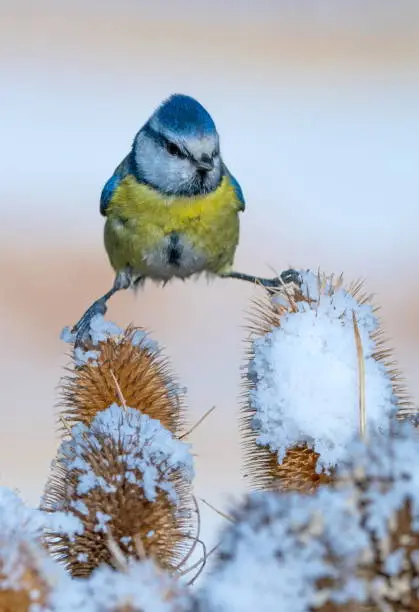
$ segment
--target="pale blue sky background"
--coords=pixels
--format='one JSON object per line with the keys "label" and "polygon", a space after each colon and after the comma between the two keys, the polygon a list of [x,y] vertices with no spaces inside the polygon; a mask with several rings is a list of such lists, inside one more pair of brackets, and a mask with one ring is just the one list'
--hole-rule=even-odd
{"label": "pale blue sky background", "polygon": [[[0,1],[1,174],[0,193],[0,254],[4,283],[0,308],[0,327],[3,340],[0,446],[0,483],[17,486],[31,501],[37,499],[56,445],[54,428],[56,388],[67,348],[58,341],[60,328],[75,321],[89,301],[107,289],[113,278],[102,244],[103,220],[97,211],[101,186],[128,150],[135,133],[162,98],[177,90],[196,96],[211,112],[219,128],[225,160],[241,183],[248,202],[235,267],[261,275],[293,265],[346,274],[347,279],[365,275],[368,289],[377,292],[413,391],[418,391],[417,378],[419,328],[415,316],[419,302],[418,264],[419,140],[419,25],[418,2],[307,2],[133,2]],[[165,346],[182,381],[188,388],[192,422],[214,404],[218,411],[194,435],[198,457],[197,493],[222,506],[229,495],[242,491],[236,418],[246,310],[258,290],[238,283],[217,281],[208,287],[204,280],[160,288],[150,286],[136,299],[131,295],[116,296],[108,316],[122,324],[131,320],[150,329]]]}

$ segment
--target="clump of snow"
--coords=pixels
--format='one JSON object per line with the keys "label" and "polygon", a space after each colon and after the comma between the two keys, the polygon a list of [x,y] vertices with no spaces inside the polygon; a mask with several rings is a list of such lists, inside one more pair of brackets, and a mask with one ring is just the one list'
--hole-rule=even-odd
{"label": "clump of snow", "polygon": [[66,535],[70,541],[74,540],[76,535],[83,533],[84,527],[80,519],[70,512],[58,511],[52,512],[50,513],[43,511],[44,523],[44,530],[59,532]]}
{"label": "clump of snow", "polygon": [[[50,513],[25,505],[17,493],[6,487],[0,487],[0,538],[5,541],[9,540],[17,542],[19,538],[26,538],[32,541],[39,541],[47,529],[56,529],[66,533],[70,537],[82,530],[82,524],[76,517],[69,513],[59,511]],[[5,551],[2,548],[0,555]]]}
{"label": "clump of snow", "polygon": [[[91,344],[95,346],[111,337],[117,338],[118,336],[122,337],[122,329],[114,323],[106,320],[103,315],[97,314],[91,318],[89,329],[87,333],[89,337]],[[86,350],[79,346],[74,348],[74,359],[76,366],[81,366],[89,363],[94,364],[99,356],[99,351],[91,349]],[[70,344],[74,344],[76,339],[76,334],[72,332],[70,327],[66,326],[62,331],[60,337],[63,341]]]}
{"label": "clump of snow", "polygon": [[[121,328],[114,323],[106,320],[103,315],[99,314],[93,316],[90,322],[90,326],[88,331],[92,344],[96,346],[99,342],[106,341],[109,337],[118,336],[123,333]],[[70,327],[66,326],[62,331],[60,336],[63,341],[72,344],[76,341],[76,333],[72,332]]]}
{"label": "clump of snow", "polygon": [[[103,315],[99,314],[92,317],[87,334],[90,344],[94,347],[110,338],[118,342],[125,338],[123,331],[119,326],[112,322],[105,319]],[[152,353],[158,353],[160,349],[157,341],[153,340],[146,331],[138,329],[132,334],[131,341],[132,345],[136,347],[140,345],[142,349],[148,350]],[[93,364],[97,362],[100,352],[91,348],[89,349],[84,349],[80,346],[74,347],[74,361],[77,367],[88,363]],[[63,341],[70,344],[74,344],[76,340],[76,334],[72,332],[71,327],[67,326],[61,332],[60,337]]]}
{"label": "clump of snow", "polygon": [[133,333],[132,337],[131,342],[133,346],[140,346],[140,344],[142,348],[147,348],[151,353],[156,353],[160,350],[158,342],[151,338],[147,332],[143,330],[138,329]]}
{"label": "clump of snow", "polygon": [[[320,288],[317,276],[310,272],[302,272],[302,293],[309,299],[297,302],[297,312],[285,311],[281,316],[280,325],[271,332],[253,341],[254,356],[249,365],[248,375],[253,384],[250,393],[250,403],[255,412],[252,426],[258,434],[257,443],[278,454],[278,462],[282,461],[287,448],[304,443],[320,454],[317,470],[333,467],[345,457],[348,443],[359,430],[359,378],[353,319],[355,314],[362,342],[365,371],[365,387],[367,422],[367,432],[388,430],[390,418],[397,406],[390,377],[383,364],[372,356],[377,347],[372,336],[379,324],[369,303],[360,304],[343,286],[334,290],[330,279]],[[283,307],[287,299],[280,295],[276,298]]]}
{"label": "clump of snow", "polygon": [[[72,428],[71,437],[62,442],[57,456],[56,465],[62,468],[66,474],[73,473],[76,479],[74,497],[88,495],[93,489],[100,488],[106,493],[114,493],[127,481],[139,488],[146,499],[151,502],[155,501],[159,491],[164,491],[173,505],[178,503],[173,474],[178,471],[186,481],[191,481],[193,477],[193,462],[189,444],[179,440],[157,420],[131,408],[123,408],[113,403],[109,408],[98,413],[89,427],[79,423]],[[104,531],[111,517],[97,509],[95,531]],[[112,468],[103,462],[97,462],[97,456],[105,457],[109,455],[109,450],[113,452],[117,465]],[[86,515],[88,511],[85,500],[82,507],[71,505],[69,509]],[[58,501],[54,510],[62,510],[63,506]]]}
{"label": "clump of snow", "polygon": [[343,480],[353,480],[364,485],[360,486],[364,507],[366,526],[378,539],[384,539],[388,531],[388,524],[409,499],[412,522],[412,529],[419,534],[419,471],[417,466],[419,454],[419,431],[408,422],[401,422],[392,424],[391,435],[387,436],[373,434],[366,445],[357,439],[348,448],[351,459],[346,461],[340,468],[338,473]]}
{"label": "clump of snow", "polygon": [[89,331],[93,345],[97,345],[100,342],[106,341],[108,338],[121,335],[123,333],[121,328],[114,323],[105,319],[103,315],[96,315],[91,319]]}
{"label": "clump of snow", "polygon": [[[32,599],[34,612],[42,594],[40,590],[43,584],[50,585],[62,579],[63,571],[47,554],[42,546],[41,541],[44,531],[53,519],[40,510],[26,506],[17,494],[6,487],[0,487],[0,589],[27,590],[29,577],[32,576],[30,583],[33,587],[38,580],[40,588],[32,588],[28,593]],[[62,515],[58,520],[63,522],[64,518]]]}
{"label": "clump of snow", "polygon": [[88,349],[90,350],[85,350],[78,346],[74,348],[74,362],[76,366],[81,366],[85,365],[89,363],[93,364],[96,363],[100,353],[99,351]]}
{"label": "clump of snow", "polygon": [[6,538],[13,538],[15,535],[24,534],[32,538],[37,538],[42,534],[42,530],[45,524],[45,515],[39,510],[26,506],[22,500],[16,492],[6,487],[2,486],[0,489],[0,536]]}
{"label": "clump of snow", "polygon": [[[358,498],[358,506],[363,528],[368,535],[373,553],[375,568],[374,578],[369,585],[370,598],[379,610],[396,610],[413,608],[419,598],[419,560],[417,553],[419,546],[419,476],[417,468],[417,459],[419,455],[419,432],[410,422],[392,423],[392,430],[390,436],[382,436],[376,433],[372,434],[367,444],[357,440],[349,448],[351,459],[341,466],[338,473],[344,483],[352,482]],[[394,608],[389,607],[389,602],[393,602]]]}
{"label": "clump of snow", "polygon": [[[295,612],[306,612],[333,598],[334,594],[331,586],[321,588],[317,585],[321,579],[328,579],[329,585],[337,584],[342,576],[354,577],[361,553],[368,547],[368,540],[357,519],[356,507],[350,488],[338,492],[323,488],[314,496],[305,496],[295,493],[284,494],[266,492],[251,494],[241,508],[232,515],[237,521],[224,531],[213,571],[209,574],[198,594],[199,610],[203,612],[241,612],[291,610]],[[342,601],[364,601],[366,597],[365,589],[361,581],[355,579],[339,583],[339,596]]]}
{"label": "clump of snow", "polygon": [[111,612],[128,609],[133,612],[186,612],[191,609],[189,595],[172,576],[158,568],[151,561],[135,562],[130,561],[127,565],[126,571],[115,571],[107,566],[102,566],[94,571],[88,579],[78,580],[73,580],[71,584],[63,582],[52,596],[52,602],[54,612],[72,612],[76,610],[80,612]]}
{"label": "clump of snow", "polygon": [[327,602],[364,604],[372,609],[389,610],[411,609],[419,597],[419,475],[416,465],[419,454],[419,433],[410,423],[393,424],[390,436],[373,433],[367,444],[356,439],[350,446],[351,461],[338,468],[336,481],[332,487],[322,487],[312,496],[295,493],[263,492],[249,495],[240,509],[229,513],[236,520],[223,531],[213,570],[207,577],[198,594],[200,612],[249,612],[259,609],[265,612],[275,612],[279,609],[306,612],[320,607]]}
{"label": "clump of snow", "polygon": [[98,532],[102,532],[106,533],[107,529],[106,524],[111,521],[112,517],[108,514],[102,512],[102,511],[98,510],[96,513],[96,524],[94,530],[94,531]]}

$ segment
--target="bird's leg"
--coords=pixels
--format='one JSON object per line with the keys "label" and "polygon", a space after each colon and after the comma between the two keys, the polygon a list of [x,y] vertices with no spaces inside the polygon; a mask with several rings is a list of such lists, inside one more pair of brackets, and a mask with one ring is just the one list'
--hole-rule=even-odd
{"label": "bird's leg", "polygon": [[117,292],[124,289],[128,289],[131,283],[129,275],[125,271],[117,273],[114,283],[111,289],[100,298],[95,301],[86,311],[81,318],[72,329],[72,333],[76,334],[75,346],[79,346],[88,336],[91,321],[94,316],[99,315],[104,315],[107,310],[107,301]]}
{"label": "bird's leg", "polygon": [[242,280],[253,283],[259,283],[267,288],[276,288],[290,283],[294,283],[300,286],[302,280],[300,275],[295,269],[288,269],[281,273],[280,276],[269,279],[255,276],[233,271],[221,274],[221,278],[232,278]]}

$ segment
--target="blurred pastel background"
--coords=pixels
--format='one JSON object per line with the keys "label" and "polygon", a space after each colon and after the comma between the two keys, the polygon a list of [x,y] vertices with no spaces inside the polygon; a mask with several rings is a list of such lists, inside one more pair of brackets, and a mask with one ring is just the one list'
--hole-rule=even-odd
{"label": "blurred pastel background", "polygon": [[[17,487],[29,502],[37,503],[58,441],[55,433],[57,386],[69,350],[58,338],[63,326],[74,323],[91,301],[109,288],[113,276],[102,244],[103,221],[97,209],[101,187],[130,147],[133,136],[161,99],[176,91],[193,94],[211,111],[221,134],[224,157],[242,185],[249,206],[242,218],[241,242],[236,257],[236,269],[262,275],[291,266],[345,273],[347,279],[365,276],[367,289],[375,293],[412,394],[419,396],[419,238],[419,5],[416,0],[323,1],[237,0],[223,1],[60,0],[0,0],[1,143],[0,228],[1,294],[0,304],[1,356],[0,484]],[[121,325],[132,321],[149,329],[165,347],[181,382],[187,387],[191,422],[215,404],[217,410],[193,434],[197,459],[196,493],[222,509],[246,487],[240,473],[237,415],[246,313],[259,289],[238,282],[198,280],[159,288],[150,284],[137,296],[121,293],[111,301],[108,317]],[[210,542],[220,517],[203,508],[204,534]]]}

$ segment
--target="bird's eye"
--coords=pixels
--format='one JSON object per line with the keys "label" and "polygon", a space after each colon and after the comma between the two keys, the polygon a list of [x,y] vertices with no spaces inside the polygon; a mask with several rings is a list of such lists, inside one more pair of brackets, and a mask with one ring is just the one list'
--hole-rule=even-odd
{"label": "bird's eye", "polygon": [[212,153],[211,157],[214,159],[215,158],[219,155],[219,150],[217,149],[215,149]]}
{"label": "bird's eye", "polygon": [[166,146],[167,150],[171,155],[181,157],[181,158],[185,157],[184,153],[181,150],[177,145],[171,142],[168,142]]}

